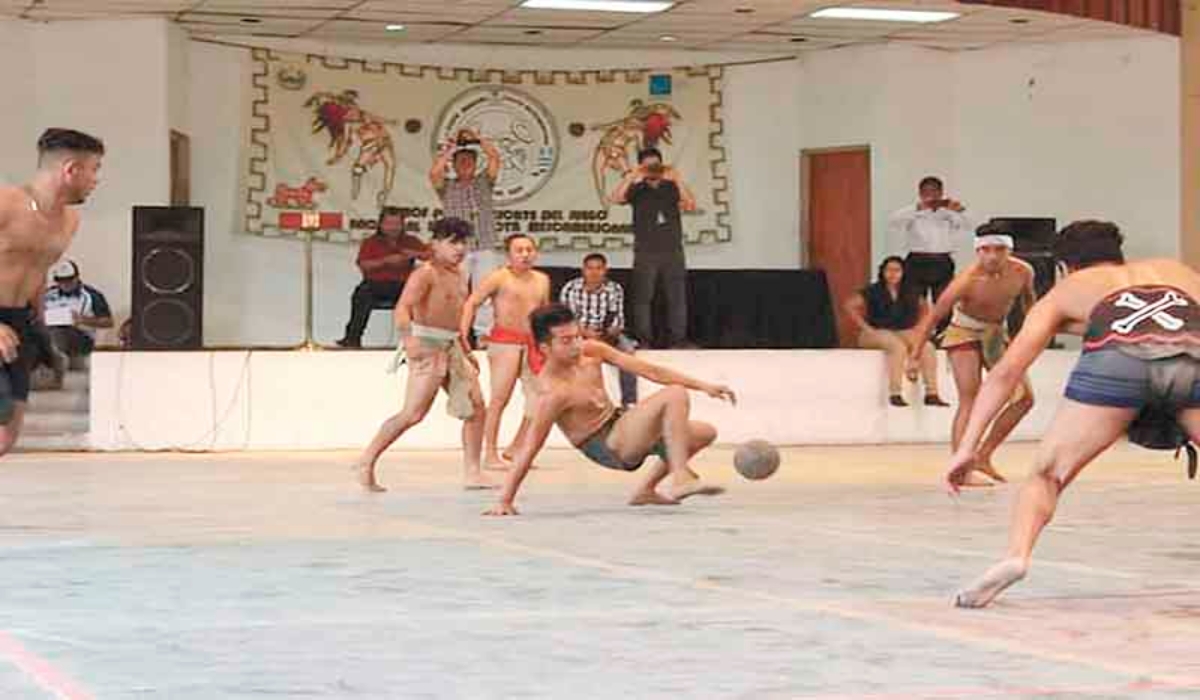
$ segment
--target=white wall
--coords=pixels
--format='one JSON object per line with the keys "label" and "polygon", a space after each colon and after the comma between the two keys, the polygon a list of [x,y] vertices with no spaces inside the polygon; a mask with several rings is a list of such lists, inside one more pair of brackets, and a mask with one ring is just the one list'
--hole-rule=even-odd
{"label": "white wall", "polygon": [[831,50],[805,55],[800,65],[799,96],[801,104],[798,128],[800,149],[869,145],[871,150],[872,247],[878,257],[895,248],[886,236],[886,220],[892,211],[915,197],[915,183],[924,175],[932,173],[950,174],[955,133],[952,87],[947,85],[954,54],[892,44]]}
{"label": "white wall", "polygon": [[[164,353],[145,352],[97,353],[92,361],[90,447],[101,450],[156,449],[361,449],[386,417],[398,410],[406,369],[393,376],[384,372],[389,352],[204,352]],[[780,445],[831,444],[945,443],[955,410],[920,405],[920,387],[908,385],[911,407],[888,407],[883,353],[876,351],[715,351],[646,352],[647,360],[736,388],[740,400],[736,407],[699,395],[692,396],[692,416],[718,425],[723,445],[760,437]],[[1048,351],[1029,371],[1037,404],[1013,433],[1016,440],[1039,439],[1053,415],[1076,354],[1066,351]],[[461,423],[445,414],[445,395],[440,393],[426,418],[398,442],[397,449],[445,449],[460,446]],[[517,429],[523,398],[517,391],[507,410],[501,436],[505,442]],[[940,358],[941,395],[953,403],[957,400],[944,356]],[[557,429],[550,437],[551,446],[567,446]],[[615,396],[615,376],[609,374],[609,394]],[[483,361],[481,382],[487,384],[487,363]]]}
{"label": "white wall", "polygon": [[[980,51],[951,53],[891,44],[834,50],[805,55],[801,63],[799,142],[801,149],[870,144],[872,153],[872,258],[903,251],[905,242],[888,234],[886,223],[888,213],[915,200],[917,180],[930,173],[945,179],[949,195],[963,199],[973,217],[981,221],[993,216],[1052,216],[1062,225],[1077,218],[1100,217],[1115,220],[1127,231],[1131,256],[1178,255],[1179,168],[1178,39],[1148,35],[1144,38],[1055,44],[1010,45]],[[972,256],[970,239],[963,239],[956,250],[960,264]]]}
{"label": "white wall", "polygon": [[1097,217],[1114,220],[1126,231],[1127,251],[1132,257],[1179,255],[1179,175],[1180,171],[1179,42],[1175,37],[1150,36],[1138,39],[1027,46],[962,54],[956,61],[955,81],[960,134],[955,150],[955,190],[987,214],[1055,216],[1061,224],[1078,218]]}
{"label": "white wall", "polygon": [[[169,200],[169,174],[167,96],[167,22],[158,19],[32,24],[33,52],[36,68],[35,102],[37,130],[51,125],[80,129],[104,139],[107,152],[100,175],[100,185],[82,210],[82,225],[68,255],[79,262],[85,279],[105,293],[119,316],[129,313],[131,247],[131,208],[135,205],[163,205]],[[31,162],[23,177],[33,171]]]}
{"label": "white wall", "polygon": [[35,106],[35,73],[31,26],[25,22],[0,20],[0,65],[4,66],[4,91],[6,107],[0,110],[0,184],[16,184],[26,181],[36,162],[35,142],[37,137]]}

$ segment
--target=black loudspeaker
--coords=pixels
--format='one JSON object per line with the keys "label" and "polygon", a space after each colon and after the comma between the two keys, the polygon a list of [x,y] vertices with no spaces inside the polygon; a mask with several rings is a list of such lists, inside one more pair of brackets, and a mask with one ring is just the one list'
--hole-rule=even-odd
{"label": "black loudspeaker", "polygon": [[187,350],[202,348],[204,231],[204,209],[195,207],[162,207],[138,206],[133,209],[132,322],[131,348],[145,350]]}

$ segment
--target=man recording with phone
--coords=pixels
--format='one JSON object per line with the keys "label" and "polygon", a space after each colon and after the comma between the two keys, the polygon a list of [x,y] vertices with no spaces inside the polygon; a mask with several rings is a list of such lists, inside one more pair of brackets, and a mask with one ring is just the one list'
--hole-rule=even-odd
{"label": "man recording with phone", "polygon": [[612,195],[612,202],[630,205],[633,210],[634,256],[632,279],[632,307],[633,329],[639,340],[648,347],[653,338],[652,320],[653,300],[660,282],[669,309],[668,334],[670,347],[687,347],[687,312],[686,261],[684,253],[681,212],[696,210],[695,198],[676,170],[664,164],[661,152],[652,147],[638,153],[638,166],[629,170]]}
{"label": "man recording with phone", "polygon": [[[955,267],[951,253],[956,242],[972,236],[973,224],[966,214],[966,208],[961,202],[945,196],[942,179],[929,175],[920,181],[918,189],[918,203],[900,208],[889,217],[889,232],[895,237],[903,237],[908,252],[905,262],[905,280],[920,299],[931,294],[930,304],[935,304],[938,298],[954,277]],[[944,322],[938,328],[939,332],[945,328]]]}
{"label": "man recording with phone", "polygon": [[[496,249],[497,242],[494,223],[493,191],[503,163],[502,154],[494,143],[473,129],[464,128],[457,131],[454,138],[443,141],[429,173],[429,182],[440,197],[445,218],[456,218],[470,223],[476,239],[463,265],[469,273],[472,288],[477,287],[486,276],[503,264],[503,257]],[[490,302],[477,311],[473,330],[478,340],[484,338],[491,330],[493,313]],[[479,152],[485,159],[482,169],[479,164]],[[453,179],[447,176],[453,171]]]}

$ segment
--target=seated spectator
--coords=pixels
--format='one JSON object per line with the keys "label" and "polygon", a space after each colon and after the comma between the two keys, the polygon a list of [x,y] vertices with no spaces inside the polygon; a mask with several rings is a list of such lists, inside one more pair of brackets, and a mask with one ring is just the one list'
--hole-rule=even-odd
{"label": "seated spectator", "polygon": [[337,345],[348,348],[359,348],[372,310],[394,307],[412,270],[416,259],[426,259],[429,255],[428,246],[420,239],[404,231],[404,217],[397,207],[385,207],[381,212],[375,234],[362,240],[356,261],[364,278],[352,294],[350,319],[346,326],[343,338],[336,341]]}
{"label": "seated spectator", "polygon": [[[586,256],[583,261],[582,276],[566,283],[560,293],[560,301],[575,314],[585,338],[602,340],[627,353],[634,353],[638,344],[625,334],[624,293],[620,284],[608,279],[608,264],[605,255],[593,253]],[[621,403],[626,407],[637,403],[637,377],[627,372],[620,372]]]}
{"label": "seated spectator", "polygon": [[52,268],[53,284],[46,291],[43,297],[43,317],[55,349],[68,357],[72,368],[82,367],[82,360],[94,350],[96,329],[113,328],[114,321],[107,301],[102,293],[81,281],[78,266],[70,260],[63,260]]}
{"label": "seated spectator", "polygon": [[[877,281],[861,290],[845,302],[844,310],[860,329],[859,347],[884,350],[887,354],[889,399],[891,406],[907,406],[902,394],[904,375],[912,382],[917,379],[917,368],[910,365],[908,360],[910,349],[918,340],[914,332],[919,320],[930,311],[927,302],[904,284],[905,267],[903,259],[893,256],[885,259],[879,266]],[[931,406],[947,406],[937,392],[937,361],[933,346],[925,341],[920,356],[920,371],[925,389],[925,404]]]}

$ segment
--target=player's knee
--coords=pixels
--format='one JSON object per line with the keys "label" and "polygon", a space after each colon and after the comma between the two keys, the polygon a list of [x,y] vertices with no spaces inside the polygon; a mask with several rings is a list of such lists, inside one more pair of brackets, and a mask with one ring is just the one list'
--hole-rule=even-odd
{"label": "player's knee", "polygon": [[671,385],[664,388],[662,391],[664,398],[669,404],[687,406],[690,401],[688,392],[685,387],[678,385]]}
{"label": "player's knee", "polygon": [[716,439],[718,434],[716,428],[711,424],[704,422],[693,422],[693,442],[697,449],[702,449],[712,444]]}

